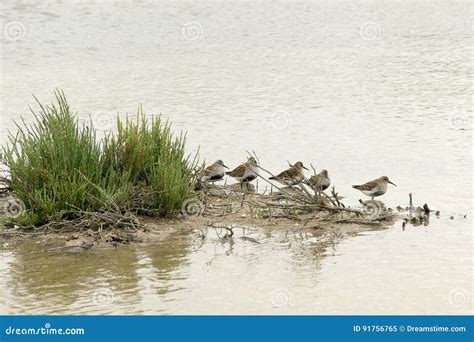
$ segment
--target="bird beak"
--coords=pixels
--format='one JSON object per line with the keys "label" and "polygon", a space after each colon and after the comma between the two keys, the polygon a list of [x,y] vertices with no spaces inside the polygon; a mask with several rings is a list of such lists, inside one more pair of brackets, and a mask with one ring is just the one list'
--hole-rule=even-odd
{"label": "bird beak", "polygon": [[303,165],[303,169],[310,171],[309,170],[309,169],[304,166]]}
{"label": "bird beak", "polygon": [[229,169],[229,167],[227,167],[227,166],[223,164],[223,167]]}
{"label": "bird beak", "polygon": [[388,181],[389,183],[395,186],[398,186],[396,184],[390,181]]}

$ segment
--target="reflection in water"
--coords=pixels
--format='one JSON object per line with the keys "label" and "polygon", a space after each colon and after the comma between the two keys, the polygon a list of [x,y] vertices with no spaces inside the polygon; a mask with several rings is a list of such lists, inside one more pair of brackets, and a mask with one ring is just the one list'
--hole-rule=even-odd
{"label": "reflection in water", "polygon": [[189,261],[187,259],[191,242],[191,238],[187,232],[179,232],[164,240],[157,245],[145,248],[145,252],[150,260],[150,265],[156,272],[156,277],[154,281],[154,288],[159,295],[165,295],[169,292],[179,290],[173,283],[180,278],[174,277],[174,273],[177,269],[186,267]]}
{"label": "reflection in water", "polygon": [[189,242],[179,235],[163,240],[160,245],[140,248],[136,247],[124,247],[116,249],[94,249],[78,253],[54,252],[59,248],[29,242],[21,243],[13,251],[5,254],[5,260],[10,259],[4,272],[9,274],[3,286],[10,292],[4,299],[6,305],[23,312],[35,313],[39,312],[55,314],[67,312],[113,312],[114,306],[139,307],[143,301],[141,287],[154,289],[158,295],[163,295],[172,290],[171,286],[167,285],[173,271],[181,265],[187,252]]}
{"label": "reflection in water", "polygon": [[[2,274],[8,274],[1,287],[9,290],[8,302],[2,303],[7,312],[14,313],[131,313],[175,312],[197,304],[197,310],[206,306],[206,297],[217,294],[206,291],[210,288],[234,292],[236,296],[246,296],[248,291],[252,291],[252,284],[256,285],[255,272],[259,272],[260,281],[268,287],[269,291],[283,280],[274,282],[269,274],[277,274],[288,267],[309,270],[310,282],[316,282],[316,273],[328,249],[334,254],[335,246],[343,235],[315,230],[298,232],[278,231],[268,232],[248,231],[228,238],[220,229],[211,229],[204,234],[186,231],[174,233],[157,244],[142,246],[131,246],[114,249],[94,249],[77,253],[54,252],[57,245],[46,246],[32,242],[19,243],[9,251],[2,252],[3,260],[10,260]],[[226,297],[226,301],[238,310],[242,310],[242,302],[234,304],[235,297]],[[266,302],[262,308],[269,308],[272,303]],[[194,292],[204,292],[206,296],[198,296]],[[255,308],[251,302],[245,304]],[[223,305],[226,310],[232,307]],[[244,269],[241,274],[240,267]]]}
{"label": "reflection in water", "polygon": [[[1,299],[2,313],[61,314],[94,314],[103,313],[126,314],[234,314],[369,313],[395,312],[400,313],[435,313],[441,311],[464,314],[470,310],[468,300],[454,307],[448,294],[455,289],[470,291],[469,277],[471,252],[466,244],[460,247],[457,254],[440,254],[439,243],[429,238],[447,229],[446,245],[455,244],[458,239],[468,242],[470,220],[449,225],[450,219],[436,219],[429,227],[408,225],[402,228],[401,222],[390,228],[383,230],[354,227],[336,228],[330,231],[295,227],[289,230],[275,229],[236,231],[233,237],[226,236],[226,229],[216,228],[177,231],[155,244],[126,246],[115,249],[93,249],[79,253],[55,252],[56,246],[25,242],[4,248],[1,252],[0,288],[5,295]],[[417,289],[412,288],[413,278],[417,283]]]}
{"label": "reflection in water", "polygon": [[[58,313],[64,310],[73,310],[77,307],[93,303],[94,299],[93,294],[95,290],[106,288],[119,293],[131,288],[136,288],[138,279],[133,265],[137,262],[136,256],[132,253],[125,254],[114,249],[99,251],[87,251],[80,253],[65,253],[45,251],[45,246],[30,243],[15,252],[15,259],[10,265],[10,272],[11,278],[7,284],[11,291],[11,296],[18,298],[20,305],[26,309],[45,311],[53,313]],[[127,299],[132,302],[137,302],[137,293]],[[38,303],[43,303],[44,307],[38,306]],[[84,293],[90,294],[84,297]]]}

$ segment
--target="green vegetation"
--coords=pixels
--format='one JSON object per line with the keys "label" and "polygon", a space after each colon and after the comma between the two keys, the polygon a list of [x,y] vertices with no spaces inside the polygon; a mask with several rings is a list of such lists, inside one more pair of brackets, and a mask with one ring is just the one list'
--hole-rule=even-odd
{"label": "green vegetation", "polygon": [[48,222],[76,218],[80,212],[105,212],[109,211],[167,217],[175,215],[180,209],[184,201],[192,196],[193,182],[197,160],[185,155],[185,135],[174,137],[169,122],[163,122],[159,116],[148,121],[140,108],[135,118],[127,118],[123,121],[117,118],[117,133],[111,133],[98,140],[93,124],[80,124],[77,115],[72,112],[62,92],[55,92],[57,104],[45,106],[38,102],[39,112],[33,112],[35,119],[33,124],[17,123],[18,132],[9,136],[10,143],[3,147],[3,158],[10,171],[10,185],[17,197],[25,204],[26,213],[15,219],[18,223],[40,225]]}

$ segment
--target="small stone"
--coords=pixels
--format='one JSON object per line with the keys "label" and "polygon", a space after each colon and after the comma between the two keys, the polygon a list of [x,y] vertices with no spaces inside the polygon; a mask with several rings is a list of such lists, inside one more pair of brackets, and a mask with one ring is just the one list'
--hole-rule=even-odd
{"label": "small stone", "polygon": [[240,216],[241,218],[245,218],[246,216],[246,214],[241,214]]}
{"label": "small stone", "polygon": [[454,216],[450,216],[450,219],[453,220],[454,220]]}

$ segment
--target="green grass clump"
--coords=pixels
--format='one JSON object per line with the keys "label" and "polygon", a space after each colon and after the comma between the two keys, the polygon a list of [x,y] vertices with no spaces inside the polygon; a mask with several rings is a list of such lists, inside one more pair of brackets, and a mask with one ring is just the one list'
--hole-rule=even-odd
{"label": "green grass clump", "polygon": [[135,120],[131,120],[128,116],[125,121],[117,119],[117,134],[107,136],[104,140],[104,147],[103,170],[107,171],[104,177],[110,179],[111,183],[118,179],[120,185],[124,182],[129,185],[122,195],[126,201],[127,192],[138,188],[151,194],[151,202],[141,204],[142,208],[148,210],[157,210],[160,216],[167,216],[181,208],[183,202],[191,196],[193,179],[196,167],[196,158],[191,159],[185,155],[185,136],[181,135],[177,137],[173,136],[169,122],[162,122],[161,117],[153,117],[148,123],[140,107]]}
{"label": "green grass clump", "polygon": [[33,224],[41,224],[51,221],[63,219],[75,211],[105,211],[110,209],[146,213],[166,217],[176,214],[184,201],[192,195],[193,176],[196,164],[196,157],[192,161],[185,153],[185,135],[173,136],[169,122],[163,123],[160,117],[154,117],[148,122],[140,108],[135,119],[117,120],[117,133],[97,139],[96,132],[92,124],[80,124],[76,115],[71,110],[62,92],[55,92],[57,103],[45,107],[39,103],[39,111],[34,113],[34,124],[28,125],[24,122],[17,124],[18,132],[9,136],[10,143],[3,147],[3,157],[11,175],[11,185],[16,195],[25,205],[28,214],[20,220]]}

